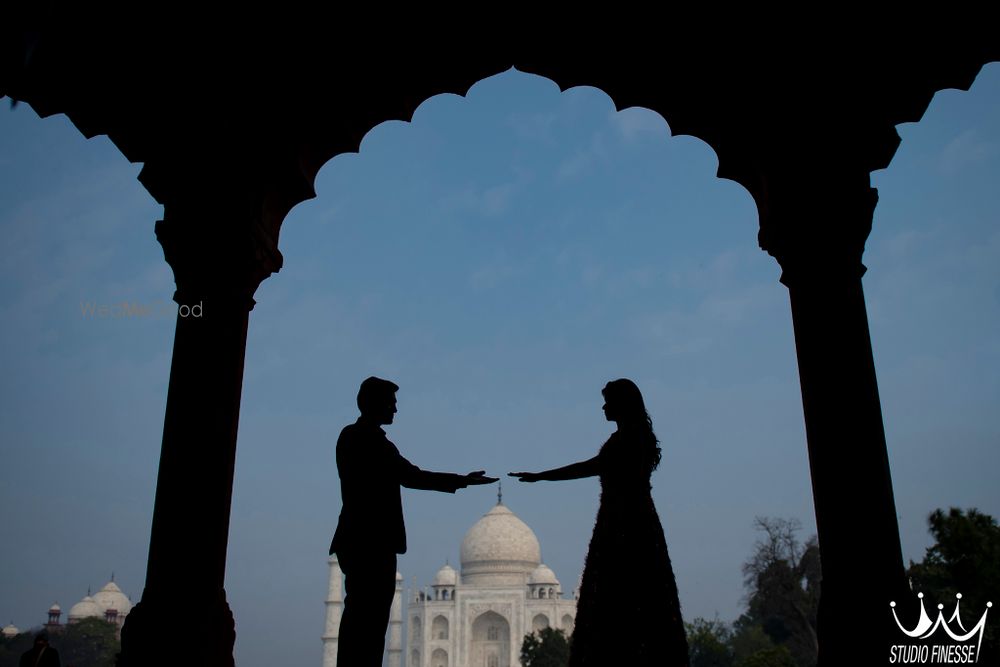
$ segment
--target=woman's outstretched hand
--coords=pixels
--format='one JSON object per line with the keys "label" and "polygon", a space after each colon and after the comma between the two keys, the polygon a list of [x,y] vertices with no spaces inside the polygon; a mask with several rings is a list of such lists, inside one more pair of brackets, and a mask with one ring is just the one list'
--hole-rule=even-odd
{"label": "woman's outstretched hand", "polygon": [[542,479],[539,473],[523,472],[510,472],[507,476],[518,478],[519,481],[524,482],[536,482]]}

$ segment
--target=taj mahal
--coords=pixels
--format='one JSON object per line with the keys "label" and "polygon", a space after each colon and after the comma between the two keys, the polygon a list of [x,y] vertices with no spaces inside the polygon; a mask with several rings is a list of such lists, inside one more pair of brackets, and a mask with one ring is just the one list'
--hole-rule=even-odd
{"label": "taj mahal", "polygon": [[[498,497],[497,503],[466,532],[460,548],[460,571],[445,563],[436,574],[429,587],[410,591],[406,604],[406,667],[514,667],[519,664],[520,648],[525,635],[548,627],[563,630],[568,637],[572,632],[576,613],[576,599],[563,599],[562,588],[554,572],[542,563],[540,543],[532,529],[514,514]],[[336,667],[339,624],[343,606],[342,572],[334,555],[329,560],[330,576],[326,607],[323,667]],[[391,612],[387,645],[387,667],[403,667],[403,576],[396,573],[396,590]]]}

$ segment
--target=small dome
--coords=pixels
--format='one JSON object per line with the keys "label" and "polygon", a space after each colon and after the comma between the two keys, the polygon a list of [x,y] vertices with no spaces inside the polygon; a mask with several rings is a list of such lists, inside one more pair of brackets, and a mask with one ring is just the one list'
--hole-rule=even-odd
{"label": "small dome", "polygon": [[59,603],[55,603],[49,608],[49,612],[61,612],[61,607],[57,604]]}
{"label": "small dome", "polygon": [[400,572],[399,573],[397,570],[395,579],[397,582],[405,580],[403,578],[403,577]]}
{"label": "small dome", "polygon": [[530,575],[528,579],[528,584],[535,585],[549,585],[560,586],[559,582],[554,572],[547,566],[541,563]]}
{"label": "small dome", "polygon": [[433,586],[455,586],[457,582],[457,574],[456,570],[446,563],[436,574],[433,581]]}
{"label": "small dome", "polygon": [[73,621],[90,617],[103,617],[103,613],[92,597],[88,595],[82,600],[71,607],[68,614],[68,620]]}
{"label": "small dome", "polygon": [[1,632],[4,637],[11,638],[21,633],[19,629],[11,623],[3,628]]}
{"label": "small dome", "polygon": [[93,600],[100,609],[100,615],[103,616],[106,611],[113,609],[117,611],[119,617],[127,615],[131,609],[132,605],[131,601],[123,594],[121,590],[114,581],[110,581],[99,591],[93,596]]}

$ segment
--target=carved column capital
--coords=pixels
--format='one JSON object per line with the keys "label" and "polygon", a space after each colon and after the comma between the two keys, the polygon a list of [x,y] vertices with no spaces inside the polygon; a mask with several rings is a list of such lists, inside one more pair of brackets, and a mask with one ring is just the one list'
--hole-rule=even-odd
{"label": "carved column capital", "polygon": [[170,202],[165,206],[164,219],[155,223],[155,234],[163,249],[166,260],[173,270],[176,287],[174,299],[180,306],[198,303],[205,299],[221,303],[228,303],[251,310],[254,305],[253,295],[261,282],[281,268],[283,259],[277,245],[276,235],[263,224],[261,207],[251,200],[206,201],[203,197],[189,202]]}
{"label": "carved column capital", "polygon": [[866,241],[871,231],[873,214],[878,198],[876,189],[870,187],[867,171],[857,173],[855,178],[813,172],[803,167],[803,173],[784,172],[775,177],[765,178],[762,191],[756,195],[760,217],[759,246],[779,262],[783,271],[780,281],[788,287],[821,286],[846,280],[859,280],[866,270],[862,258]]}

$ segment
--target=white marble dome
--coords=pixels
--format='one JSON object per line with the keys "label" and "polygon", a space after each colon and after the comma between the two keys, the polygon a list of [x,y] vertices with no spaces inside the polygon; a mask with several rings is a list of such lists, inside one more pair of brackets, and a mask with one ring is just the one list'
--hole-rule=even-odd
{"label": "white marble dome", "polygon": [[57,604],[59,603],[55,603],[47,610],[51,613],[57,612],[61,612],[61,607]]}
{"label": "white marble dome", "polygon": [[533,585],[550,585],[559,586],[559,582],[555,574],[548,566],[541,564],[531,573],[528,580],[528,584]]}
{"label": "white marble dome", "polygon": [[456,570],[446,563],[435,575],[432,585],[435,586],[455,586],[457,583],[457,574]]}
{"label": "white marble dome", "polygon": [[2,636],[10,638],[14,637],[20,633],[19,629],[12,624],[10,624],[2,629]]}
{"label": "white marble dome", "polygon": [[71,607],[68,614],[68,621],[74,621],[91,617],[98,617],[103,618],[103,612],[91,596],[88,595],[82,600]]}
{"label": "white marble dome", "polygon": [[110,581],[99,591],[93,596],[93,600],[101,610],[101,616],[109,609],[115,609],[120,617],[128,614],[131,609],[132,604],[128,598],[123,594],[121,590],[114,581]]}
{"label": "white marble dome", "polygon": [[468,530],[461,545],[461,571],[463,584],[477,583],[503,585],[524,585],[528,575],[541,563],[540,546],[535,533],[507,507],[498,503]]}

